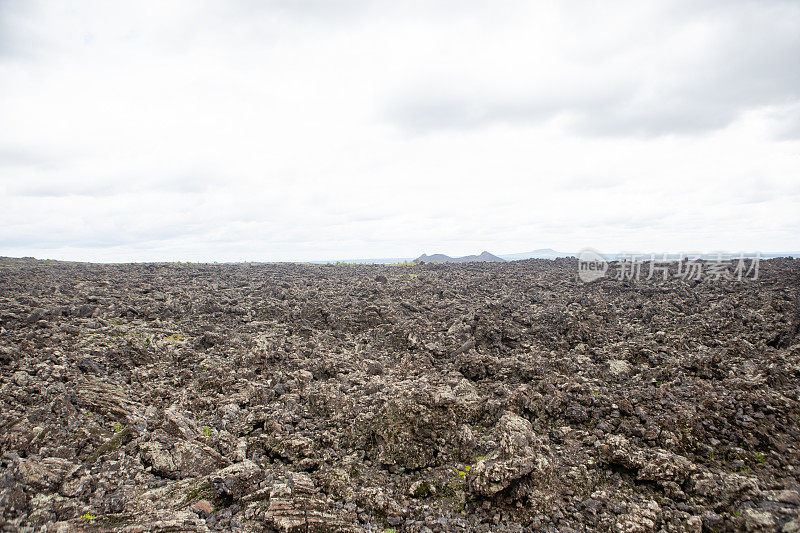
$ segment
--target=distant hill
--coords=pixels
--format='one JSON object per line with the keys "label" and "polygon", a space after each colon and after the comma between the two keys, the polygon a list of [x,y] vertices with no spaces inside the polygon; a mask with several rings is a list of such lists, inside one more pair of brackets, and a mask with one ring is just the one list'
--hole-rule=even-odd
{"label": "distant hill", "polygon": [[569,253],[559,252],[549,248],[538,249],[528,252],[501,255],[502,258],[508,261],[522,260],[527,259],[552,259],[562,257],[577,256],[577,253]]}
{"label": "distant hill", "polygon": [[484,251],[478,255],[471,255],[455,258],[442,254],[435,254],[431,255],[423,254],[417,259],[418,262],[423,263],[431,263],[435,262],[444,263],[486,262],[505,262],[505,260],[486,251]]}
{"label": "distant hill", "polygon": [[[544,248],[521,253],[505,254],[498,256],[485,252],[477,256],[469,256],[454,258],[441,254],[428,255],[424,254],[416,260],[422,262],[443,262],[507,261],[513,261],[529,259],[553,259],[565,257],[578,257],[580,252],[561,252],[548,248]],[[324,264],[342,263],[353,264],[396,264],[414,261],[412,257],[396,257],[390,258],[338,259],[334,260],[311,261],[311,263]],[[773,252],[761,253],[761,259],[781,257],[789,257],[800,258],[800,252]],[[602,256],[610,262],[627,256],[617,253],[603,253]],[[703,254],[701,258],[711,260],[717,258],[716,254]],[[679,254],[668,254],[667,259],[677,259]],[[658,253],[655,257],[662,258],[663,254]],[[739,254],[732,254],[731,258],[735,259]],[[650,254],[641,254],[646,259]],[[753,254],[747,254],[748,258]]]}

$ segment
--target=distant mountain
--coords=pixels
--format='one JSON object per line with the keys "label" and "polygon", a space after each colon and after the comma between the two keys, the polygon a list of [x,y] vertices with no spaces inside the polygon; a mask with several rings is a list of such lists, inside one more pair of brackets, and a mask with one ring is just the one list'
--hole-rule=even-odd
{"label": "distant mountain", "polygon": [[471,255],[455,258],[442,254],[435,254],[431,255],[423,254],[417,259],[418,262],[423,263],[431,263],[435,262],[444,263],[486,262],[505,262],[505,260],[486,251],[484,251],[478,255]]}
{"label": "distant mountain", "polygon": [[574,253],[569,253],[559,252],[549,248],[538,249],[528,252],[501,255],[502,258],[508,261],[521,260],[534,258],[537,259],[552,259],[561,257],[578,256]]}
{"label": "distant mountain", "polygon": [[[477,256],[469,256],[454,258],[441,254],[427,255],[423,254],[417,260],[421,262],[446,262],[503,261],[513,261],[529,259],[554,259],[564,257],[578,257],[580,252],[561,252],[548,248],[544,248],[521,253],[507,254],[496,256],[487,252]],[[414,261],[411,257],[399,257],[397,258],[378,258],[344,259],[316,261],[310,261],[311,263],[322,264],[345,263],[350,264],[396,264]],[[761,253],[760,257],[764,259],[780,257],[787,257],[800,258],[800,252],[771,252]],[[617,253],[603,253],[602,256],[609,261],[619,260],[630,256]],[[702,254],[703,259],[713,260],[718,256],[715,254]],[[678,259],[679,254],[667,254],[667,259]],[[649,253],[640,255],[645,260],[649,257]],[[730,255],[732,259],[736,259],[739,253]],[[663,254],[659,253],[655,257],[663,259]],[[751,257],[752,253],[746,256]]]}

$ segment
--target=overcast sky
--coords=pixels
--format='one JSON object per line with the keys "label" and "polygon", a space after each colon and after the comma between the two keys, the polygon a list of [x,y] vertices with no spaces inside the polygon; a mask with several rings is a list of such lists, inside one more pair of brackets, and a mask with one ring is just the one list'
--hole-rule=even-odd
{"label": "overcast sky", "polygon": [[99,261],[186,260],[299,260],[414,256],[426,253],[512,253],[547,247],[570,252],[589,246],[604,251],[792,251],[800,249],[800,1],[677,1],[587,2],[282,0],[276,1],[47,2],[0,0],[0,255]]}

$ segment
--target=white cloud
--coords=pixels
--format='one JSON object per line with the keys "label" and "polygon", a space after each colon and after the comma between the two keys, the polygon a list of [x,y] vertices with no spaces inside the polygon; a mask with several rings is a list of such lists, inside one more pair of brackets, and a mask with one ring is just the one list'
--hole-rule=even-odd
{"label": "white cloud", "polygon": [[624,4],[502,2],[291,2],[57,3],[0,3],[0,204],[0,254],[99,260],[274,260],[413,256],[423,251],[462,254],[488,249],[499,254],[548,247],[570,251],[589,245],[602,249],[795,250],[800,225],[797,110],[800,106],[800,9],[792,2],[722,2],[714,4],[633,2]]}

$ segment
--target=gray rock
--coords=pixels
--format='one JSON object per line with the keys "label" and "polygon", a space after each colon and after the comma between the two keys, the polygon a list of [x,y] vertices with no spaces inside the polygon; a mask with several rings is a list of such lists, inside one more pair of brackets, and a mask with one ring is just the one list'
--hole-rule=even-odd
{"label": "gray rock", "polygon": [[542,451],[541,440],[534,434],[530,422],[512,413],[506,413],[501,418],[496,429],[499,439],[499,448],[491,453],[484,459],[479,460],[470,470],[467,475],[467,486],[469,491],[480,496],[491,496],[506,489],[524,477],[532,474],[541,476],[550,468],[550,462]]}
{"label": "gray rock", "polygon": [[261,468],[250,460],[244,460],[243,462],[232,465],[213,473],[209,477],[209,482],[215,496],[219,498],[225,497],[237,500],[254,490],[258,486],[262,473]]}

